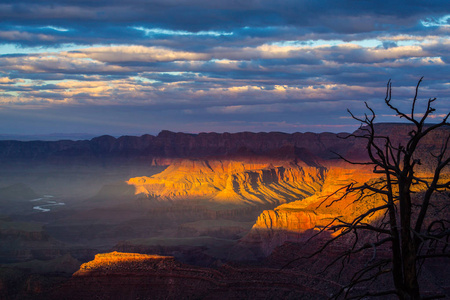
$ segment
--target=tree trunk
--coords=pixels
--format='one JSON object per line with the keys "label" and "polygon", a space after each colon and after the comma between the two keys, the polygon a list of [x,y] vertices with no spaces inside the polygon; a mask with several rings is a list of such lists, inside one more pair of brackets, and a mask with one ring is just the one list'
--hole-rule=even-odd
{"label": "tree trunk", "polygon": [[404,251],[403,259],[404,265],[403,264],[404,280],[404,289],[406,297],[402,299],[409,299],[413,300],[420,299],[419,287],[417,279],[416,264],[416,256],[414,244],[413,240],[407,237],[408,241],[406,244],[407,249],[403,249]]}
{"label": "tree trunk", "polygon": [[399,296],[400,299],[413,300],[420,299],[419,286],[417,278],[416,261],[416,249],[411,230],[411,217],[412,213],[411,208],[410,181],[408,180],[399,179],[399,197],[400,203],[401,225],[401,236],[402,262],[403,278],[402,291]]}

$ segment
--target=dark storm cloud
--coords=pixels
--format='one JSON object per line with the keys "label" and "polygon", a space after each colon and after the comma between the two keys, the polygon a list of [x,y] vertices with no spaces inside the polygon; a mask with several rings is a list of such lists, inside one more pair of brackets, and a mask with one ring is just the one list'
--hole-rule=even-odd
{"label": "dark storm cloud", "polygon": [[230,32],[236,35],[212,38],[206,35],[189,38],[231,42],[248,37],[259,39],[265,39],[281,35],[285,38],[310,34],[353,34],[377,32],[389,32],[403,28],[410,29],[426,18],[438,18],[449,12],[447,1],[395,1],[386,6],[374,1],[284,1],[275,3],[270,1],[135,1],[4,1],[0,4],[1,32],[2,40],[27,44],[48,44],[74,42],[79,44],[92,43],[114,43],[143,42],[148,39],[162,40],[174,38],[169,34],[159,34],[147,35],[143,32],[137,31],[132,27],[158,28],[191,32],[207,31]]}
{"label": "dark storm cloud", "polygon": [[[295,0],[278,2],[275,6],[273,1],[209,1],[205,0],[197,1],[142,1],[136,0],[116,1],[2,1],[1,7],[5,21],[19,21],[34,24],[51,20],[60,20],[58,24],[67,23],[77,23],[82,20],[95,23],[106,22],[128,22],[137,23],[141,22],[165,25],[172,24],[168,28],[185,30],[189,28],[198,30],[239,27],[257,25],[298,25],[302,26],[320,24],[331,16],[338,20],[350,16],[358,16],[347,21],[346,24],[355,24],[351,22],[366,16],[381,16],[385,18],[399,18],[395,23],[399,25],[404,25],[409,23],[425,13],[434,17],[442,15],[448,5],[446,1],[395,1],[383,6],[377,1],[301,1]],[[361,19],[358,23],[365,23]]]}

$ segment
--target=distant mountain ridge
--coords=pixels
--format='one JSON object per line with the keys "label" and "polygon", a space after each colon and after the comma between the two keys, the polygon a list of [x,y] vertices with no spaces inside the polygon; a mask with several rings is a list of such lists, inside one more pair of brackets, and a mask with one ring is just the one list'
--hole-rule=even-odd
{"label": "distant mountain ridge", "polygon": [[[290,134],[278,132],[260,133],[245,132],[235,133],[201,133],[197,134],[179,133],[163,130],[156,136],[149,135],[135,136],[122,136],[118,138],[106,135],[87,140],[73,141],[69,140],[51,141],[16,141],[12,140],[0,141],[0,163],[21,162],[54,162],[77,163],[81,162],[90,163],[97,161],[104,163],[135,162],[142,162],[167,165],[163,160],[177,158],[202,158],[214,156],[256,155],[266,155],[273,154],[283,147],[290,146],[300,148],[323,159],[336,158],[334,152],[353,157],[362,155],[365,151],[360,151],[364,146],[363,141],[352,138],[342,139],[349,133],[294,133]],[[381,123],[377,125],[378,134],[406,136],[411,127],[405,124]],[[444,128],[434,133],[443,137],[449,132],[450,128]]]}
{"label": "distant mountain ridge", "polygon": [[53,133],[51,134],[0,134],[0,140],[6,140],[29,141],[48,141],[69,140],[86,140],[91,139],[96,137],[97,135],[93,134],[83,133]]}
{"label": "distant mountain ridge", "polygon": [[297,133],[291,134],[275,132],[265,133],[256,133],[246,132],[230,134],[205,133],[195,134],[178,133],[167,131],[163,131],[156,136],[144,135],[139,137],[131,136],[124,136],[117,138],[105,135],[88,140],[72,141],[68,140],[52,141],[0,141],[0,159],[50,160],[63,157],[70,158],[122,158],[126,159],[151,158],[195,158],[220,155],[246,154],[265,154],[284,146],[307,147],[309,151],[313,151],[317,154],[327,156],[327,149],[331,146],[342,148],[349,143],[338,138],[337,134],[327,133],[318,134],[310,133]]}

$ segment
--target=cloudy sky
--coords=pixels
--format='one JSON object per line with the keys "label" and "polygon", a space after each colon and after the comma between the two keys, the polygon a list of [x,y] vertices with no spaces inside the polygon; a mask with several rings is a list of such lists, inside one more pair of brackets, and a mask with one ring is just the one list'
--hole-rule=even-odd
{"label": "cloudy sky", "polygon": [[154,134],[164,129],[186,132],[202,132],[273,131],[296,132],[351,131],[359,124],[350,119],[346,110],[350,108],[356,115],[364,113],[364,100],[377,111],[379,121],[395,121],[394,113],[383,106],[386,83],[392,78],[394,103],[407,111],[417,82],[424,75],[419,95],[420,100],[437,97],[435,118],[450,110],[450,5],[449,1],[392,1],[382,4],[378,1],[234,0],[150,0],[104,0],[16,1],[0,0],[0,134],[84,133],[122,135]]}

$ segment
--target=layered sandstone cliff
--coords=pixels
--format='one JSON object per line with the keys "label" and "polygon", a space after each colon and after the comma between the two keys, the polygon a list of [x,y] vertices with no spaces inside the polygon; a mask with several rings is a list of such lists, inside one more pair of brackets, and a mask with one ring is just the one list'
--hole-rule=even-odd
{"label": "layered sandstone cliff", "polygon": [[[370,168],[358,167],[347,164],[342,164],[338,166],[332,166],[328,168],[321,191],[307,198],[281,205],[272,210],[267,210],[263,211],[256,221],[249,234],[242,239],[239,246],[251,249],[256,256],[266,256],[270,254],[274,248],[282,244],[287,241],[294,241],[296,242],[305,240],[311,236],[305,233],[306,231],[325,226],[331,222],[337,217],[345,221],[350,221],[359,213],[377,205],[381,204],[381,198],[375,196],[361,201],[354,202],[357,195],[351,195],[339,200],[342,193],[333,194],[338,190],[346,186],[351,182],[358,183],[363,183],[374,179],[379,176],[374,174]],[[375,214],[365,219],[369,222],[376,220],[381,214]]]}
{"label": "layered sandstone cliff", "polygon": [[[298,242],[305,242],[310,238],[313,232],[319,230],[337,218],[345,222],[351,222],[358,216],[372,208],[380,206],[385,203],[381,195],[374,194],[360,198],[361,194],[353,193],[342,198],[346,186],[352,183],[356,185],[376,182],[378,175],[369,168],[359,168],[352,165],[331,167],[327,170],[323,186],[321,191],[305,199],[292,202],[281,205],[272,210],[264,210],[256,221],[250,232],[240,242],[239,246],[253,250],[251,255],[260,256],[267,256],[277,247],[287,241]],[[425,221],[426,226],[435,219],[446,219],[450,212],[447,204],[449,196],[448,192],[435,193],[432,199],[433,205],[428,212],[428,217]],[[375,224],[382,218],[384,211],[379,211],[365,217],[363,222]],[[419,201],[423,195],[424,185],[414,185],[414,192],[413,201]],[[441,176],[441,183],[448,182],[450,176],[448,172]],[[424,178],[431,178],[432,174],[424,172],[415,175]],[[413,206],[413,215],[419,206]]]}
{"label": "layered sandstone cliff", "polygon": [[288,202],[310,196],[319,190],[323,184],[325,168],[318,164],[311,165],[296,159],[288,160],[257,156],[250,159],[225,159],[191,160],[185,159],[176,161],[162,172],[151,177],[143,177],[131,178],[127,183],[135,187],[135,193],[162,200],[184,200],[191,199],[204,200],[216,203],[246,205],[276,204]]}

